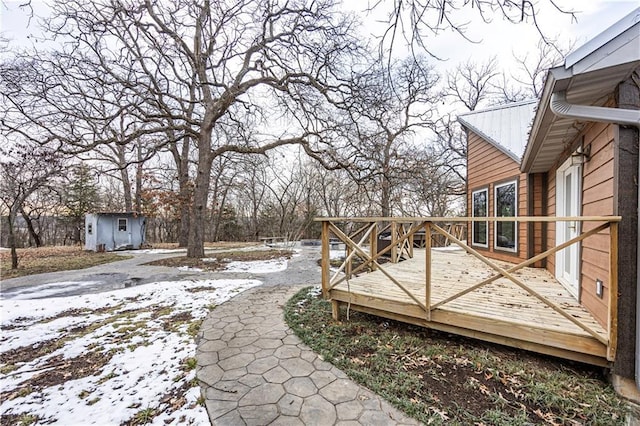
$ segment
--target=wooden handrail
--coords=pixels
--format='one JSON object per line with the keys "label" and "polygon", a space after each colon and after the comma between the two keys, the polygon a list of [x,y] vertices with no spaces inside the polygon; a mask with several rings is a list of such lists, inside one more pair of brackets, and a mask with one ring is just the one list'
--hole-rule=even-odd
{"label": "wooden handrail", "polygon": [[503,217],[316,217],[313,221],[320,222],[394,222],[400,223],[431,222],[482,222],[486,221],[493,222],[564,222],[568,221],[591,222],[621,222],[622,216],[564,216],[560,217],[556,216],[517,216],[507,217]]}
{"label": "wooden handrail", "polygon": [[[378,270],[405,293],[420,307],[425,311],[426,320],[430,321],[432,311],[502,277],[506,278],[603,344],[607,345],[607,359],[614,360],[617,341],[617,243],[618,223],[623,219],[619,216],[578,216],[566,217],[544,216],[521,216],[515,217],[372,217],[351,218],[341,217],[316,218],[315,221],[322,223],[322,269],[322,281],[323,295],[328,298],[332,289],[349,277],[340,275],[356,254],[363,259],[363,263],[349,272],[355,274],[370,266],[371,270]],[[609,265],[609,297],[607,325],[607,338],[567,312],[558,304],[541,294],[512,274],[518,270],[531,265],[589,237],[608,229],[610,234]],[[484,256],[441,227],[436,223],[501,222],[568,222],[604,222],[570,240],[558,245],[509,268],[501,267]],[[496,274],[434,304],[431,301],[431,266],[432,230],[456,244],[494,270]],[[411,258],[412,252],[412,241],[414,234],[423,229],[425,230],[425,283],[424,302],[388,272],[376,259],[390,251],[395,255],[392,259],[397,258],[405,251]],[[328,245],[331,232],[346,245],[349,251],[345,260],[333,277],[329,279],[329,251],[323,246]],[[377,252],[377,239],[380,222],[386,222],[385,230],[391,228],[390,245]],[[350,236],[346,235],[335,222],[366,223]],[[371,249],[369,254],[361,247],[368,239]],[[364,231],[357,244],[353,239]]]}
{"label": "wooden handrail", "polygon": [[608,344],[608,339],[603,338],[601,335],[575,318],[570,314],[566,312],[558,305],[540,294],[525,284],[511,273],[490,261],[475,250],[460,241],[438,226],[434,224],[433,226],[437,231],[443,235],[448,235],[457,244],[465,249],[466,251],[474,256],[506,278],[507,278],[564,317],[593,336],[595,338],[604,344]]}
{"label": "wooden handrail", "polygon": [[[397,240],[392,239],[389,245],[383,249],[377,252],[372,250],[370,256],[367,258],[371,260],[364,259],[365,261],[360,265],[351,271],[352,274],[356,274],[361,271],[370,266],[373,270],[377,269],[378,262],[372,262],[378,259],[391,250],[392,246],[401,242],[408,238],[417,232],[425,225],[422,222],[421,224],[413,226],[401,239]],[[332,287],[334,287],[347,279],[346,276],[335,282],[334,283],[332,279]],[[342,241],[346,244],[348,241]],[[331,223],[329,222],[323,222],[326,223]]]}
{"label": "wooden handrail", "polygon": [[378,270],[379,270],[396,285],[400,288],[423,309],[426,311],[426,306],[420,301],[403,285],[392,276],[376,261],[363,250],[359,246],[355,245],[351,239],[338,228],[334,225],[330,223],[331,230],[341,239],[351,245],[354,250],[358,252],[364,259],[368,259],[376,264]]}
{"label": "wooden handrail", "polygon": [[[567,247],[607,228],[609,224],[605,223],[570,240],[529,259],[514,266],[506,270],[507,272],[512,273],[547,257]],[[432,306],[432,309],[435,309],[470,292],[475,290],[500,278],[503,274],[496,274],[460,292],[455,294],[444,300]],[[463,249],[468,246],[464,245],[460,245]]]}

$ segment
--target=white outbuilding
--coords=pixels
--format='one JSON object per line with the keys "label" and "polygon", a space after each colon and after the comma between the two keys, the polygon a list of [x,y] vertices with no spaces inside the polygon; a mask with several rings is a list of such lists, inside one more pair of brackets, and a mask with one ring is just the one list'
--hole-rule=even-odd
{"label": "white outbuilding", "polygon": [[85,249],[98,252],[119,250],[138,249],[144,244],[145,240],[146,217],[134,212],[122,213],[116,213],[104,212],[100,213],[87,214],[85,217]]}

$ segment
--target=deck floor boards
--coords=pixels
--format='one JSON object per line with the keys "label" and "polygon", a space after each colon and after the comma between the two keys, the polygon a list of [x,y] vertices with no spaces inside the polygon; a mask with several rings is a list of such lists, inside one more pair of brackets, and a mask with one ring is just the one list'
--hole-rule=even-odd
{"label": "deck floor boards", "polygon": [[[513,338],[519,328],[524,328],[534,334],[566,337],[551,339],[548,345],[557,346],[562,350],[577,350],[600,358],[606,351],[606,346],[600,343],[586,331],[566,318],[508,279],[503,277],[439,307],[432,312],[432,322],[442,318],[462,324],[471,331],[487,332],[487,324],[495,324],[498,330],[504,329],[504,335]],[[348,302],[357,299],[362,308],[374,308],[380,311],[388,310],[409,318],[424,319],[427,314],[419,309],[414,301],[380,271],[363,273],[339,284],[332,290],[331,297],[342,302]],[[494,270],[476,258],[461,250],[443,250],[433,249],[432,254],[431,306],[495,274]],[[514,272],[515,276],[540,294],[553,301],[565,311],[605,339],[608,333],[549,272],[540,268],[524,268]],[[413,258],[394,264],[386,263],[381,266],[409,290],[417,299],[425,303],[425,253],[423,249],[415,249]],[[494,262],[505,269],[514,265],[504,262]],[[541,337],[536,344],[546,341]],[[530,341],[537,338],[527,337]],[[465,322],[465,316],[471,319]]]}

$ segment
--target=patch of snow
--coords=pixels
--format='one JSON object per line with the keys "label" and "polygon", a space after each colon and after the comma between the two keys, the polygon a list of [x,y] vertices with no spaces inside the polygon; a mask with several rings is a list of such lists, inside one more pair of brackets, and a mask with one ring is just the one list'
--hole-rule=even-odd
{"label": "patch of snow", "polygon": [[286,258],[280,258],[276,259],[259,261],[235,261],[229,262],[223,272],[240,272],[257,273],[255,274],[280,272],[286,270],[288,265],[288,262]]}
{"label": "patch of snow", "polygon": [[144,254],[168,254],[186,252],[186,248],[179,248],[177,249],[150,249],[132,250],[126,252]]}
{"label": "patch of snow", "polygon": [[185,266],[181,266],[177,268],[179,271],[188,272],[203,272],[203,269],[194,267]]}
{"label": "patch of snow", "polygon": [[[240,292],[262,283],[256,280],[202,280],[161,282],[102,293],[51,299],[17,300],[0,300],[3,330],[0,352],[54,339],[64,342],[61,347],[31,361],[17,364],[16,370],[0,378],[0,388],[4,392],[18,388],[29,378],[42,373],[48,359],[67,360],[93,353],[101,354],[110,359],[97,374],[66,381],[62,384],[36,389],[25,395],[17,395],[0,402],[0,414],[29,414],[39,416],[42,423],[73,424],[119,424],[129,421],[140,411],[150,409],[157,411],[152,424],[209,424],[205,408],[197,403],[200,393],[199,387],[188,387],[195,376],[195,370],[184,371],[185,359],[195,357],[196,345],[192,336],[187,333],[189,322],[204,319],[212,305],[220,304]],[[187,401],[175,411],[167,410],[168,404],[162,402],[166,396],[176,392]],[[189,313],[191,320],[182,323],[172,320],[172,315]]]}
{"label": "patch of snow", "polygon": [[317,297],[321,295],[322,294],[322,290],[321,286],[316,285],[310,289],[309,290],[307,294],[310,296],[315,297]]}
{"label": "patch of snow", "polygon": [[335,260],[342,260],[346,258],[346,250],[342,249],[343,250],[330,250],[329,257],[330,255],[330,259]]}

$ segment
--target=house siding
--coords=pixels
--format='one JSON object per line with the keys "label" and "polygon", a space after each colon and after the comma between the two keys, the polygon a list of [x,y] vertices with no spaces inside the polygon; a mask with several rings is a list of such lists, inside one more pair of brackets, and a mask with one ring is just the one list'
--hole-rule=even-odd
{"label": "house siding", "polygon": [[[615,125],[600,123],[594,123],[585,130],[571,146],[575,147],[581,138],[585,147],[590,146],[590,159],[582,166],[582,193],[581,216],[601,216],[614,214],[614,173]],[[606,327],[608,322],[609,256],[609,231],[606,230],[584,240],[581,244],[580,293],[580,303],[593,314],[600,324]],[[547,211],[550,216],[556,215],[556,172],[558,168],[569,156],[569,149],[548,174],[547,182],[548,188]],[[549,223],[547,231],[547,238],[549,247],[555,246],[555,223]],[[603,281],[604,291],[602,299],[596,295],[596,279]],[[547,261],[547,268],[551,273],[555,273],[555,256],[550,256]],[[583,232],[592,229],[598,225],[597,223],[583,222],[582,227]]]}
{"label": "house siding", "polygon": [[[484,188],[488,188],[488,213],[490,217],[495,215],[495,185],[514,180],[518,180],[517,191],[518,216],[527,216],[527,175],[520,172],[518,163],[494,146],[472,131],[468,131],[467,166],[467,205],[470,213],[472,208],[471,195],[473,191]],[[518,247],[516,253],[494,249],[494,222],[489,222],[488,248],[474,246],[477,250],[482,250],[485,257],[507,261],[515,261],[527,259],[528,250],[527,235],[527,223],[518,223]],[[471,246],[471,225],[469,222],[468,227],[469,242]]]}
{"label": "house siding", "polygon": [[[547,207],[545,198],[547,191],[546,187],[547,183],[546,173],[537,173],[529,175],[528,196],[530,203],[528,213],[529,216],[547,216]],[[529,237],[528,242],[528,258],[533,257],[547,250],[547,242],[546,235],[548,223],[544,222],[530,222],[527,228]],[[533,264],[534,267],[545,267],[547,261],[544,259]]]}

